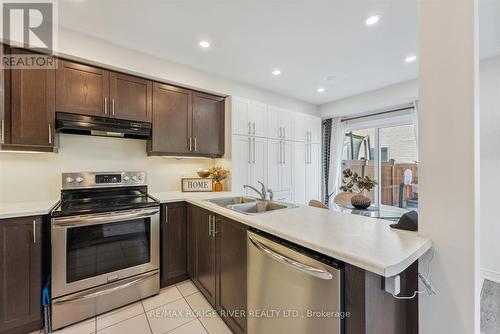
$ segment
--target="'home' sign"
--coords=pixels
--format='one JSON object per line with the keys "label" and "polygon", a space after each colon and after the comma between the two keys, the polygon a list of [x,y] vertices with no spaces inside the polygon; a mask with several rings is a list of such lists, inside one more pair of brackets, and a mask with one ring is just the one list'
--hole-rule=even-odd
{"label": "'home' sign", "polygon": [[182,178],[181,182],[182,184],[182,192],[212,192],[213,190],[213,181],[212,179],[202,178]]}

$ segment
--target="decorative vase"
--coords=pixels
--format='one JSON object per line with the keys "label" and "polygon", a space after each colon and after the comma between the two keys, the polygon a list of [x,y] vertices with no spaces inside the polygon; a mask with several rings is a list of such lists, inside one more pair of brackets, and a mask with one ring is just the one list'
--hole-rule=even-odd
{"label": "decorative vase", "polygon": [[222,183],[218,181],[215,181],[214,184],[214,191],[217,192],[221,192],[223,187],[222,188]]}
{"label": "decorative vase", "polygon": [[371,201],[370,198],[360,193],[361,194],[357,194],[351,197],[351,203],[354,208],[359,209],[366,209],[371,205]]}
{"label": "decorative vase", "polygon": [[351,203],[351,198],[357,194],[350,192],[339,192],[334,198],[333,202],[336,204],[346,208],[350,207]]}

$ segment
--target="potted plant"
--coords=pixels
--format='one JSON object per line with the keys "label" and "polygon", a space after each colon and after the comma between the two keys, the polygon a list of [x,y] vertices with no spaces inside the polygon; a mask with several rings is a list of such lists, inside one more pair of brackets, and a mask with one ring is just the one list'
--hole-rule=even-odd
{"label": "potted plant", "polygon": [[343,184],[340,188],[343,192],[351,193],[356,192],[356,194],[352,195],[350,199],[352,206],[358,209],[366,209],[371,205],[371,201],[369,197],[364,194],[368,192],[374,188],[377,183],[376,181],[367,176],[359,176],[359,173],[354,172],[350,169],[344,169],[343,174],[342,180]]}
{"label": "potted plant", "polygon": [[216,166],[209,169],[210,177],[213,179],[214,183],[214,189],[217,193],[218,192],[222,191],[222,186],[221,181],[225,179],[228,175],[229,171],[221,167]]}

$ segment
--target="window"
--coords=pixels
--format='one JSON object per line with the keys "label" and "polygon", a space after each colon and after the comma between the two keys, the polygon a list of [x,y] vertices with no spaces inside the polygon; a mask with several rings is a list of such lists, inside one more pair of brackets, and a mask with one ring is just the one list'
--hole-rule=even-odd
{"label": "window", "polygon": [[379,117],[373,122],[366,120],[356,123],[348,122],[345,133],[342,164],[342,170],[349,168],[362,176],[368,176],[377,181],[377,186],[368,194],[373,204],[380,212],[380,216],[384,218],[397,218],[409,210],[418,210],[418,153],[414,125],[411,117],[392,117],[385,119]]}

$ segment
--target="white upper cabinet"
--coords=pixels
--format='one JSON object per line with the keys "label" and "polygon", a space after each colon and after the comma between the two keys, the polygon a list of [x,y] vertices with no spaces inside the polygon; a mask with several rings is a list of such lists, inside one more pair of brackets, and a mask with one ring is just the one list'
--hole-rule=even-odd
{"label": "white upper cabinet", "polygon": [[242,98],[236,97],[232,97],[232,133],[239,135],[246,135],[262,137],[267,137],[267,105],[263,103]]}
{"label": "white upper cabinet", "polygon": [[294,113],[290,111],[277,107],[269,106],[267,115],[268,135],[269,138],[292,140],[294,139]]}
{"label": "white upper cabinet", "polygon": [[315,143],[321,143],[321,132],[322,122],[320,117],[318,117],[297,112],[295,115],[295,122],[294,120],[295,128],[295,140]]}

